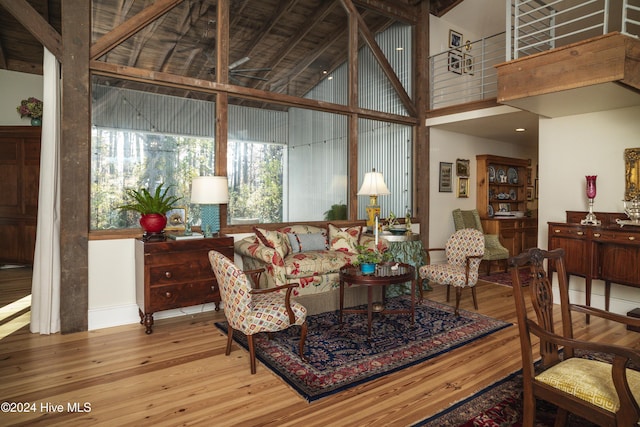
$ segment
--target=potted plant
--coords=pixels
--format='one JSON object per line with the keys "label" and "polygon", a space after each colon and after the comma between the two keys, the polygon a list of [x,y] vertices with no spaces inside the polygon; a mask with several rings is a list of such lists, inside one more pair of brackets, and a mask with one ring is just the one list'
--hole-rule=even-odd
{"label": "potted plant", "polygon": [[34,126],[40,126],[43,113],[43,102],[35,97],[30,97],[27,99],[21,101],[20,105],[16,108],[21,117],[31,117],[31,124]]}
{"label": "potted plant", "polygon": [[374,273],[376,264],[389,261],[391,260],[391,254],[386,251],[382,251],[377,248],[375,249],[361,245],[357,245],[356,248],[358,252],[354,265],[359,265],[363,274],[370,274]]}
{"label": "potted plant", "polygon": [[140,224],[145,232],[152,233],[159,233],[165,228],[167,220],[165,213],[176,207],[179,197],[166,195],[170,187],[163,189],[163,183],[156,188],[154,194],[144,187],[139,190],[131,189],[125,189],[125,194],[132,202],[118,207],[118,209],[135,211],[141,213]]}

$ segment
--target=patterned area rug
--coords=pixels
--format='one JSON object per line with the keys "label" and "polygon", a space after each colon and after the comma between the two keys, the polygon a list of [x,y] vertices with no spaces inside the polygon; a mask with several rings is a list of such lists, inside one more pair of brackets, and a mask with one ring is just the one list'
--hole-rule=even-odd
{"label": "patterned area rug", "polygon": [[[449,408],[415,425],[422,427],[443,427],[447,426],[468,427],[518,427],[522,426],[522,376],[520,370],[482,390],[468,398],[453,405]],[[546,427],[554,425],[557,407],[539,399],[536,403],[536,427]],[[566,427],[595,427],[595,425],[573,414],[569,414]],[[583,352],[576,352],[580,357],[611,362],[611,357],[603,353]],[[632,369],[638,370],[638,366],[630,365]]]}
{"label": "patterned area rug", "polygon": [[[492,275],[480,274],[479,279],[484,281],[507,286],[512,286],[512,279],[511,272],[510,270],[507,272],[492,273]],[[527,285],[530,280],[530,272],[528,268],[526,269],[521,269],[519,272],[520,276],[520,280],[522,284]]]}
{"label": "patterned area rug", "polygon": [[[257,358],[308,401],[313,401],[419,363],[511,325],[476,313],[461,310],[458,318],[453,313],[453,307],[424,299],[422,304],[416,304],[416,321],[413,326],[408,315],[374,315],[371,338],[367,338],[367,327],[366,314],[345,314],[343,327],[338,326],[338,312],[330,312],[308,317],[308,332],[305,349],[308,364],[298,358],[299,328],[293,328],[273,334],[270,341],[264,333],[255,337]],[[410,307],[410,298],[405,295],[387,300],[388,309]],[[233,339],[247,349],[246,336],[235,331]],[[225,322],[215,323],[224,333],[227,329]]]}

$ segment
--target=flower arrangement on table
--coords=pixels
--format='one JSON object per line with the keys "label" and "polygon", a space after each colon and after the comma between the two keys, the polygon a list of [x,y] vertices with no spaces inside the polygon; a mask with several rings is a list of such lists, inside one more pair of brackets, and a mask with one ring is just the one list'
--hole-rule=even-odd
{"label": "flower arrangement on table", "polygon": [[43,102],[35,97],[30,97],[27,99],[21,101],[20,105],[16,108],[18,113],[20,114],[21,118],[28,117],[35,119],[40,119],[43,114]]}
{"label": "flower arrangement on table", "polygon": [[386,247],[380,243],[379,243],[375,250],[369,247],[361,245],[357,245],[356,248],[358,252],[354,265],[369,264],[376,264],[393,260],[392,259],[392,255],[388,252]]}

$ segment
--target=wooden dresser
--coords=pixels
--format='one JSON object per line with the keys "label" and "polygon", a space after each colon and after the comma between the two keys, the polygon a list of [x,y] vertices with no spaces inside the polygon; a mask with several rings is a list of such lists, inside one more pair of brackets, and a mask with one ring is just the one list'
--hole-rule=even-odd
{"label": "wooden dresser", "polygon": [[219,290],[208,257],[209,250],[215,250],[233,260],[234,256],[233,237],[223,235],[219,237],[200,239],[178,240],[180,241],[169,240],[161,242],[145,242],[136,239],[135,248],[136,276],[136,301],[138,305],[141,322],[146,328],[146,333],[150,335],[154,323],[153,314],[159,311],[213,302],[217,311],[221,300]]}
{"label": "wooden dresser", "polygon": [[548,249],[565,248],[565,262],[567,274],[579,276],[585,278],[586,305],[591,305],[591,283],[593,279],[603,280],[605,284],[605,309],[609,310],[610,293],[611,283],[640,288],[640,226],[626,225],[622,227],[616,223],[616,219],[628,219],[624,213],[595,213],[598,220],[603,223],[599,226],[580,225],[580,221],[585,218],[587,212],[567,211],[566,215],[567,223],[548,222]]}

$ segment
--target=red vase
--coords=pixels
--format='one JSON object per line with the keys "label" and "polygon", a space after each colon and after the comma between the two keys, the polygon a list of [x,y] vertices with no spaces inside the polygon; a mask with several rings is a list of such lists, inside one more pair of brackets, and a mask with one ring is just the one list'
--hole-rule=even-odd
{"label": "red vase", "polygon": [[146,214],[141,216],[140,221],[139,220],[141,226],[146,232],[153,233],[158,233],[164,230],[167,222],[166,216],[161,214]]}

